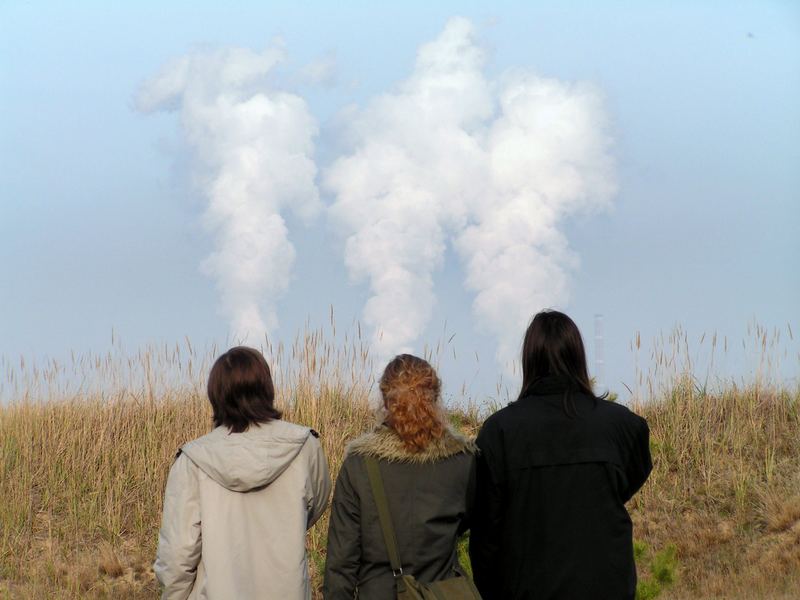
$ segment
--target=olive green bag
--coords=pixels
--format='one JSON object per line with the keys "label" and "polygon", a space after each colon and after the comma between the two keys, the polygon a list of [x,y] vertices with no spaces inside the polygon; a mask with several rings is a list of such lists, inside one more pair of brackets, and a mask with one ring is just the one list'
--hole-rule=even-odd
{"label": "olive green bag", "polygon": [[411,575],[404,574],[400,558],[388,504],[378,463],[373,457],[365,457],[365,462],[372,492],[378,511],[379,519],[392,570],[397,586],[397,600],[481,600],[480,594],[469,577],[460,573],[455,577],[428,583],[419,582]]}

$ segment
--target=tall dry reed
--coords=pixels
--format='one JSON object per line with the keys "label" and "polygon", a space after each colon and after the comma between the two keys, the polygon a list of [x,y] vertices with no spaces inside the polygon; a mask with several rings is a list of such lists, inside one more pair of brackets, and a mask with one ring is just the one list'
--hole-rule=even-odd
{"label": "tall dry reed", "polygon": [[[67,362],[42,365],[0,361],[4,374],[0,394],[13,398],[0,407],[0,598],[157,598],[157,590],[150,566],[154,556],[165,478],[175,452],[183,443],[210,430],[210,410],[202,388],[217,348],[195,349],[187,339],[181,344],[143,350],[130,356],[121,351],[102,356],[74,356]],[[744,384],[727,383],[713,390],[683,368],[675,370],[670,384],[633,399],[650,424],[655,468],[649,482],[630,505],[637,538],[656,551],[674,545],[677,551],[677,581],[663,596],[674,598],[800,598],[800,393],[762,379]],[[289,348],[264,346],[278,385],[278,399],[287,419],[312,426],[319,431],[334,477],[338,469],[346,442],[373,425],[369,403],[374,367],[359,333],[342,336],[332,320],[330,329],[300,334]],[[313,580],[318,586],[323,565],[327,516],[308,535]],[[488,410],[461,406],[454,407],[454,421],[473,434]],[[649,577],[647,564],[640,566],[643,578]]]}

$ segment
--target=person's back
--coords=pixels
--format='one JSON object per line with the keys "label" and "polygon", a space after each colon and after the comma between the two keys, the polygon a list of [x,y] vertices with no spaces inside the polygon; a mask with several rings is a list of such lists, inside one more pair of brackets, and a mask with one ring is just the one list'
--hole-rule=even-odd
{"label": "person's back", "polygon": [[475,506],[470,548],[476,584],[485,600],[544,599],[568,599],[584,598],[618,600],[635,598],[636,577],[632,543],[632,524],[624,505],[645,481],[651,469],[647,422],[621,405],[598,398],[578,385],[570,377],[548,374],[528,380],[519,399],[488,418],[477,439],[480,452],[477,464]]}
{"label": "person's back", "polygon": [[[272,407],[272,385],[267,365],[255,350],[236,347],[221,357],[210,376],[209,395],[214,411],[215,430],[182,446],[169,474],[164,499],[164,510],[154,571],[163,588],[163,599],[235,599],[278,598],[289,600],[310,600],[311,593],[305,547],[305,531],[319,518],[326,507],[331,485],[325,458],[315,432],[309,428],[280,420],[280,413]],[[222,380],[222,393],[215,389],[217,380]]]}
{"label": "person's back", "polygon": [[[633,558],[631,523],[624,504],[645,480],[650,467],[646,460],[647,428],[645,421],[618,404],[574,394],[576,416],[566,416],[561,403],[565,389],[562,382],[544,380],[530,396],[520,399],[488,419],[477,441],[481,451],[478,478],[481,486],[492,477],[494,489],[477,491],[484,497],[492,492],[503,499],[477,501],[476,512],[482,515],[474,527],[474,546],[480,543],[487,528],[496,530],[489,535],[497,541],[497,546],[486,545],[472,553],[476,567],[476,582],[485,598],[603,598],[614,599],[633,598],[636,582]],[[493,515],[482,512],[494,505]],[[485,589],[495,590],[490,596]]]}
{"label": "person's back", "polygon": [[[165,502],[180,507],[181,518],[172,519],[167,512],[161,535],[173,548],[183,542],[190,544],[192,539],[181,535],[180,528],[187,518],[197,525],[202,549],[190,598],[289,598],[303,599],[311,597],[304,541],[306,531],[321,514],[326,504],[329,485],[319,443],[308,428],[282,421],[272,421],[242,433],[230,433],[226,427],[218,427],[208,434],[185,445],[175,463]],[[163,543],[155,569],[166,581],[170,573],[168,552]]]}
{"label": "person's back", "polygon": [[[388,503],[404,574],[411,574],[420,582],[431,582],[455,576],[459,568],[456,554],[457,538],[468,527],[467,510],[468,487],[474,463],[474,444],[455,433],[437,419],[427,424],[428,415],[418,414],[408,419],[420,407],[412,408],[413,402],[402,398],[390,404],[390,422],[396,426],[383,425],[351,442],[337,479],[331,510],[324,590],[325,600],[389,600],[396,597],[396,586],[365,463],[367,456],[377,460]],[[392,410],[402,412],[406,421],[416,418],[422,427],[417,431],[425,435],[431,426],[438,431],[419,448],[409,448],[397,430],[408,431],[397,418],[392,419]],[[439,383],[436,378],[431,404],[437,399]],[[425,363],[434,378],[436,373]]]}

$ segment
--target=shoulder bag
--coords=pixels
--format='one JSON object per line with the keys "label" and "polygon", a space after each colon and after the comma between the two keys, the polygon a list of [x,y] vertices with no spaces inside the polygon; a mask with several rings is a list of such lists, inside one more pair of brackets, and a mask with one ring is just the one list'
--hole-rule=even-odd
{"label": "shoulder bag", "polygon": [[429,583],[418,582],[411,574],[404,574],[397,545],[395,533],[378,463],[374,457],[366,456],[365,462],[372,492],[378,511],[379,519],[393,574],[397,585],[397,600],[480,600],[480,595],[470,578],[459,573],[457,576]]}

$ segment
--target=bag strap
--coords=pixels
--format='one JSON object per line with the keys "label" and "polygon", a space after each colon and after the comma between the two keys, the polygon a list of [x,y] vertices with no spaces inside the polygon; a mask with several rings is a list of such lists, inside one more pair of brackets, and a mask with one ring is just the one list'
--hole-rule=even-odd
{"label": "bag strap", "polygon": [[378,463],[374,457],[366,456],[364,458],[368,476],[373,496],[377,507],[379,519],[392,571],[395,578],[400,577],[403,573],[394,528],[392,524],[390,511]]}

